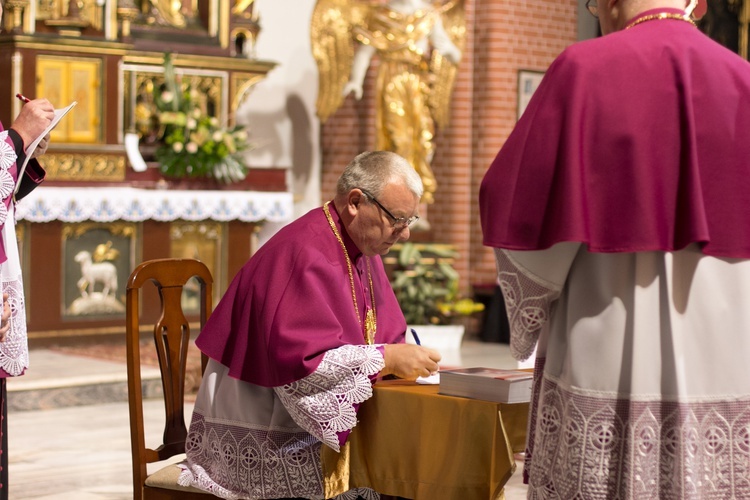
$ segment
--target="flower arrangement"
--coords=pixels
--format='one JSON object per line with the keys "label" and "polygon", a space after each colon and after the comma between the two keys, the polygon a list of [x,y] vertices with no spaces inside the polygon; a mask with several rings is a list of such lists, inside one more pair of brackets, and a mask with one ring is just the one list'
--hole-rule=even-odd
{"label": "flower arrangement", "polygon": [[183,87],[175,72],[170,53],[164,55],[164,86],[154,88],[154,101],[158,112],[157,116],[160,127],[163,131],[161,144],[156,149],[155,156],[159,163],[160,170],[165,176],[178,177],[214,178],[225,183],[231,183],[243,180],[247,175],[248,170],[239,153],[249,147],[245,127],[240,125],[229,128],[222,127],[216,117],[210,116],[197,104],[198,91],[190,86]]}

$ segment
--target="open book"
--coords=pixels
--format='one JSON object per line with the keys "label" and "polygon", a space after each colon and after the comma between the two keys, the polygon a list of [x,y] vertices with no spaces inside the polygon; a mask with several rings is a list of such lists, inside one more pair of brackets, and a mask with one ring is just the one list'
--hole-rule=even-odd
{"label": "open book", "polygon": [[33,152],[34,152],[43,138],[54,129],[59,122],[78,102],[74,101],[65,108],[55,109],[54,113],[55,115],[51,122],[39,136],[26,147],[25,152],[26,157],[18,172],[18,180],[15,189],[15,193],[18,192],[24,172]]}

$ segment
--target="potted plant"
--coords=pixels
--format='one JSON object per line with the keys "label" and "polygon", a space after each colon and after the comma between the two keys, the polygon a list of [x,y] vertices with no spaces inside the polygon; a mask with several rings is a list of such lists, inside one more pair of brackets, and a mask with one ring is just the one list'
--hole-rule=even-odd
{"label": "potted plant", "polygon": [[[467,317],[484,309],[484,305],[459,294],[459,275],[451,263],[458,254],[452,246],[443,244],[418,244],[407,242],[399,247],[393,247],[397,254],[391,273],[391,284],[402,311],[409,326],[417,331],[422,344],[442,351],[444,356],[449,353],[458,353],[465,330],[465,325],[458,319]],[[412,335],[407,335],[407,342],[414,342]]]}

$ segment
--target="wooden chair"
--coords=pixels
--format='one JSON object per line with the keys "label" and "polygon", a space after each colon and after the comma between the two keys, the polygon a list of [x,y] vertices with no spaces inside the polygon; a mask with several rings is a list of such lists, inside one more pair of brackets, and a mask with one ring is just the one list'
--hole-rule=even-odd
{"label": "wooden chair", "polygon": [[[157,259],[142,263],[131,274],[127,284],[126,299],[126,324],[127,364],[134,498],[135,500],[150,499],[210,499],[214,496],[193,488],[187,488],[176,484],[181,469],[176,465],[169,465],[148,476],[147,464],[163,461],[184,453],[187,434],[184,411],[185,382],[190,330],[181,302],[183,288],[193,276],[200,281],[200,324],[202,329],[212,310],[212,277],[206,266],[199,261],[190,259]],[[140,326],[139,302],[141,289],[149,280],[155,284],[161,303],[160,316],[154,327],[154,347],[158,356],[165,407],[165,419],[162,443],[155,449],[146,448],[143,409],[143,391],[141,379]],[[207,359],[202,355],[201,371],[205,369]]]}

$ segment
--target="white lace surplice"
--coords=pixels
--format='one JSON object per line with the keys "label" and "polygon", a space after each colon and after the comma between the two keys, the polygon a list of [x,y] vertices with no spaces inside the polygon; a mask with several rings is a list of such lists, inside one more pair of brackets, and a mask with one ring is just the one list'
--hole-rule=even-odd
{"label": "white lace surplice", "polygon": [[[7,260],[0,265],[0,280],[2,284],[2,292],[7,293],[11,311],[11,327],[4,342],[0,342],[0,367],[11,376],[21,375],[28,366],[29,362],[25,307],[21,268],[15,229],[15,219],[14,204],[11,200],[7,208],[5,203],[13,195],[15,183],[9,169],[15,164],[17,158],[7,131],[0,132],[0,201],[0,225],[2,225],[2,237]],[[0,301],[0,313],[3,305]]]}
{"label": "white lace surplice", "polygon": [[[324,498],[320,455],[322,443],[339,450],[338,432],[350,430],[357,424],[355,406],[372,396],[372,378],[384,368],[384,360],[376,346],[346,346],[327,352],[316,371],[303,379],[288,385],[271,389],[240,381],[229,376],[226,367],[213,360],[209,361],[197,398],[187,441],[187,463],[180,478],[180,484],[195,486],[227,499],[300,497],[309,498]],[[361,490],[344,493],[341,498],[379,498],[375,491]]]}
{"label": "white lace surplice", "polygon": [[580,248],[573,257],[565,244],[536,252],[497,251],[499,272],[511,322],[511,338],[524,353],[540,333],[536,370],[543,370],[543,376],[537,377],[532,401],[526,470],[529,478],[529,499],[633,499],[750,498],[750,314],[745,303],[750,295],[750,261],[706,257],[694,247],[672,253],[658,252],[595,254]]}

